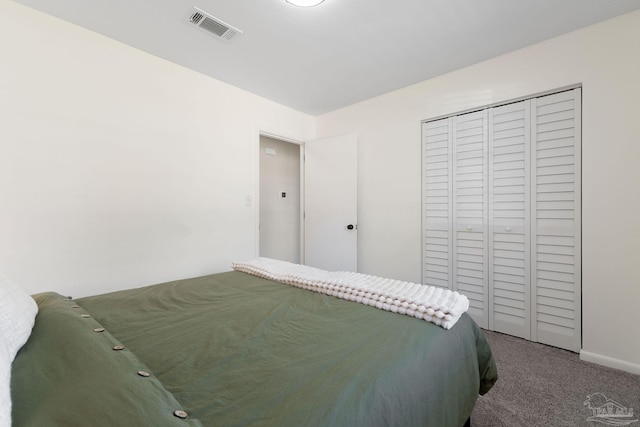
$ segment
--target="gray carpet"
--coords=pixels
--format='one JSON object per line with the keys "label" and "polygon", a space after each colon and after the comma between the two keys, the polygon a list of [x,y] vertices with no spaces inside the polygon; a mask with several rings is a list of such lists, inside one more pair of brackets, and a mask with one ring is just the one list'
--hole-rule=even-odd
{"label": "gray carpet", "polygon": [[[640,421],[623,424],[627,421],[640,420],[640,376],[582,361],[575,353],[494,332],[485,331],[498,365],[498,382],[490,392],[479,398],[471,418],[471,427],[560,426],[584,426],[603,427],[609,425],[627,425],[640,427]],[[609,406],[615,408],[617,403],[624,409],[633,410],[633,415],[625,417],[593,417],[594,411],[584,404],[589,399],[592,408],[600,407],[609,400]]]}

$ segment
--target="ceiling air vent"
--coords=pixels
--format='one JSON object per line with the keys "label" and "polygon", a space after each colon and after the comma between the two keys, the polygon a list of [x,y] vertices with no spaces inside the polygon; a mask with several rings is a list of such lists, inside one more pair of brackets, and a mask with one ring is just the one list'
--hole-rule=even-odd
{"label": "ceiling air vent", "polygon": [[211,34],[226,41],[231,41],[243,32],[231,26],[203,11],[197,8],[194,8],[195,11],[190,15],[189,20],[190,23]]}

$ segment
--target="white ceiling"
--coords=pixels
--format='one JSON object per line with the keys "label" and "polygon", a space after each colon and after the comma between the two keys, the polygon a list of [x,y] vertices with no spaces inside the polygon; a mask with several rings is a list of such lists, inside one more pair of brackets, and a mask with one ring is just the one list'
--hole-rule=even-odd
{"label": "white ceiling", "polygon": [[[519,48],[640,8],[640,0],[327,0],[317,7],[305,9],[289,5],[283,0],[16,0],[24,4],[107,36],[137,48],[303,112],[318,115],[482,61]],[[224,42],[187,23],[194,6],[241,30],[243,34],[231,42]]]}

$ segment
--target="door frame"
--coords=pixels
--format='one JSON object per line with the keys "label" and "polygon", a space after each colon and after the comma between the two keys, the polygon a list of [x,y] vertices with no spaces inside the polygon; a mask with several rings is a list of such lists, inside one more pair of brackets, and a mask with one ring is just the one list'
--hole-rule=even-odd
{"label": "door frame", "polygon": [[[299,248],[300,262],[304,265],[304,245],[305,241],[304,230],[304,190],[305,186],[304,155],[305,145],[303,141],[286,137],[276,134],[264,131],[258,131],[258,136],[256,139],[257,148],[255,149],[256,157],[255,163],[256,179],[254,203],[255,225],[255,257],[259,256],[260,246],[260,191],[261,187],[260,174],[260,158],[261,150],[260,141],[261,137],[266,137],[286,143],[293,144],[299,146],[300,151],[299,155],[300,171],[300,191],[299,222],[298,226],[300,234]],[[248,202],[250,196],[248,196],[247,201]]]}

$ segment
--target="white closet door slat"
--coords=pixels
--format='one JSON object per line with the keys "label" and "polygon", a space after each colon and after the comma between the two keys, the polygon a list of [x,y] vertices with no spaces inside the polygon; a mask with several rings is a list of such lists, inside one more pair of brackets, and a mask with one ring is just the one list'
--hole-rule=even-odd
{"label": "white closet door slat", "polygon": [[452,263],[450,215],[451,205],[451,146],[452,118],[445,118],[440,120],[424,123],[422,127],[422,166],[423,174],[422,178],[423,224],[422,244],[423,264],[423,284],[427,285],[451,288],[452,279]]}
{"label": "white closet door slat", "polygon": [[487,128],[488,124],[487,111],[483,110],[454,117],[452,141],[453,152],[452,177],[453,190],[452,195],[453,237],[453,289],[465,294],[470,300],[469,314],[481,327],[489,328],[487,269],[487,241],[486,220],[488,211],[487,198]]}
{"label": "white closet door slat", "polygon": [[529,162],[530,140],[530,100],[519,102],[489,109],[489,148],[488,152],[489,170],[489,215],[488,219],[489,255],[489,329],[524,338],[530,339],[530,196],[530,169]]}
{"label": "white closet door slat", "polygon": [[532,319],[532,340],[578,352],[581,346],[581,259],[580,255],[581,225],[580,199],[581,135],[581,90],[577,89],[532,99],[532,153],[531,157],[532,179],[531,205],[532,209],[532,297],[531,301]]}

